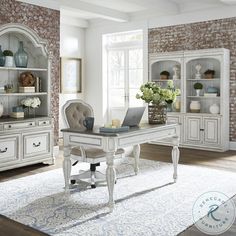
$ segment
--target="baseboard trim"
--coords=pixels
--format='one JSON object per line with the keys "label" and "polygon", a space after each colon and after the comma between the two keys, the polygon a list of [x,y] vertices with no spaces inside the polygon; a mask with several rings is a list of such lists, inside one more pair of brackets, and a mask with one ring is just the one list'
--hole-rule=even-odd
{"label": "baseboard trim", "polygon": [[236,150],[236,142],[230,142],[230,150]]}
{"label": "baseboard trim", "polygon": [[57,158],[59,155],[59,146],[54,146],[53,149],[53,154],[54,158]]}

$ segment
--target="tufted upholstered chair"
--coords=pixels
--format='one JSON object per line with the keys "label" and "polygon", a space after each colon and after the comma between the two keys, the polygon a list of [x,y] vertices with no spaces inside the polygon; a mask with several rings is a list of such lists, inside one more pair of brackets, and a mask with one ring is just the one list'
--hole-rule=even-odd
{"label": "tufted upholstered chair", "polygon": [[[89,180],[92,188],[96,188],[96,183],[101,181],[105,181],[105,175],[100,172],[96,170],[96,167],[100,165],[100,162],[105,162],[106,160],[105,152],[101,149],[95,148],[77,147],[79,146],[71,148],[71,159],[75,161],[73,165],[75,165],[79,162],[83,162],[90,163],[90,170],[80,173],[77,175],[72,175],[70,179],[72,184],[76,184],[76,180]],[[93,110],[91,106],[83,101],[79,99],[76,99],[67,101],[62,110],[64,119],[67,127],[78,129],[85,130],[83,123],[84,119],[89,116],[93,116]],[[123,149],[118,149],[116,153],[116,157],[121,157],[125,154]]]}

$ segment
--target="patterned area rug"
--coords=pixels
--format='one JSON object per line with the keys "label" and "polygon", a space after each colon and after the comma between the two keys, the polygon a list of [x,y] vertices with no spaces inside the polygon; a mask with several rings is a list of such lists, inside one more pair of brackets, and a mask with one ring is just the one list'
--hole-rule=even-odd
{"label": "patterned area rug", "polygon": [[[116,206],[113,213],[109,213],[109,210],[107,206],[108,194],[106,186],[101,186],[94,189],[89,189],[84,185],[77,186],[71,190],[71,195],[66,195],[63,190],[64,184],[63,174],[61,169],[46,172],[39,174],[1,183],[0,186],[0,213],[12,219],[52,235],[63,236],[77,236],[81,235],[106,236],[114,236],[159,235],[163,236],[176,235],[184,230],[193,224],[192,215],[192,207],[198,196],[208,191],[220,191],[230,197],[236,194],[236,177],[235,173],[184,165],[179,165],[178,171],[179,175],[177,183],[173,184],[172,173],[173,175],[173,167],[171,164],[145,160],[140,160],[140,172],[138,176],[134,176],[132,165],[117,163],[116,167],[119,179],[115,187],[115,192]],[[100,169],[104,171],[104,165]]]}

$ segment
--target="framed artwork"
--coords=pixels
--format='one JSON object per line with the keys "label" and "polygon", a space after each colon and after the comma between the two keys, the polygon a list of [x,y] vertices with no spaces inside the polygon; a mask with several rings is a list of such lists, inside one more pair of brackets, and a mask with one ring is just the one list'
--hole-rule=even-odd
{"label": "framed artwork", "polygon": [[81,81],[82,79],[82,60],[79,58],[71,58],[63,57],[60,59],[61,67],[61,75],[60,92],[69,94],[70,93],[81,93],[82,89],[81,87],[82,85]]}

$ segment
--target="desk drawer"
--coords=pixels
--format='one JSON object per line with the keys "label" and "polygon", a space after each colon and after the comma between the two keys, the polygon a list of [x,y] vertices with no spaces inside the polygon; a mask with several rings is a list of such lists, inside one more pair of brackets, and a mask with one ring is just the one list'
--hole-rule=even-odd
{"label": "desk drawer", "polygon": [[25,122],[13,123],[9,123],[4,125],[4,130],[9,130],[18,129],[27,128],[34,127],[36,125],[35,122],[36,121],[31,121],[29,122]]}
{"label": "desk drawer", "polygon": [[19,155],[18,151],[19,147],[19,136],[5,136],[4,138],[0,138],[0,163],[4,163],[7,162],[16,161],[18,158],[19,160]]}
{"label": "desk drawer", "polygon": [[50,131],[41,133],[35,134],[31,134],[25,135],[23,136],[24,152],[24,158],[26,158],[50,153],[50,147],[51,143],[50,138]]}

